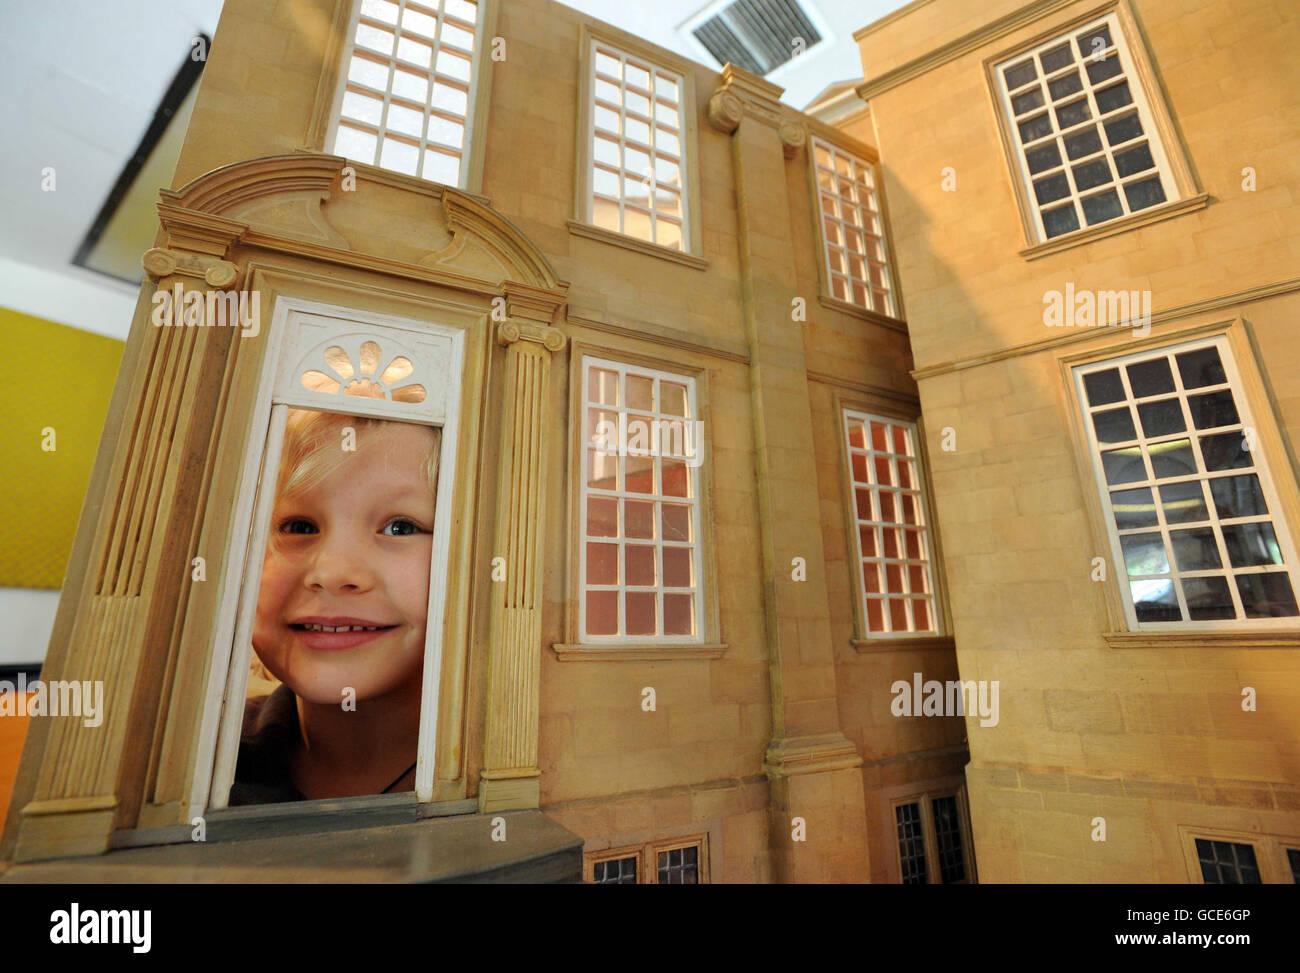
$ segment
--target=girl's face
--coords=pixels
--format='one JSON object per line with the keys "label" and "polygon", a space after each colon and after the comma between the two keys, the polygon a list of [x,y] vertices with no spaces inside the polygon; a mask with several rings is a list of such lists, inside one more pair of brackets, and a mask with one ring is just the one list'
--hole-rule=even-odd
{"label": "girl's face", "polygon": [[431,428],[392,422],[370,430],[333,470],[307,488],[277,499],[263,569],[253,637],[254,648],[268,670],[307,702],[340,705],[349,686],[358,701],[386,694],[420,679],[424,651],[434,508],[424,463],[436,439]]}

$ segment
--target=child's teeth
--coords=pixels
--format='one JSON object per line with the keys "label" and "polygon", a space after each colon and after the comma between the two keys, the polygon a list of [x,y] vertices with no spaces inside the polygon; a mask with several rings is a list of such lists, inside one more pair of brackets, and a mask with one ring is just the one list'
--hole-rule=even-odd
{"label": "child's teeth", "polygon": [[306,630],[311,631],[334,633],[341,633],[355,631],[375,631],[380,630],[378,626],[369,627],[367,626],[343,626],[333,627],[316,624],[308,624],[304,626]]}

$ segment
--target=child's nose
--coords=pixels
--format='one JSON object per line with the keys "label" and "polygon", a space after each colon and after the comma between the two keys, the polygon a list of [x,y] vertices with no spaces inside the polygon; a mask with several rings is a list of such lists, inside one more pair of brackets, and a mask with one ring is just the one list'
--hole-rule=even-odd
{"label": "child's nose", "polygon": [[304,576],[304,584],[315,590],[338,591],[360,591],[367,590],[374,585],[374,574],[366,559],[359,554],[360,546],[359,540],[340,535],[322,540]]}

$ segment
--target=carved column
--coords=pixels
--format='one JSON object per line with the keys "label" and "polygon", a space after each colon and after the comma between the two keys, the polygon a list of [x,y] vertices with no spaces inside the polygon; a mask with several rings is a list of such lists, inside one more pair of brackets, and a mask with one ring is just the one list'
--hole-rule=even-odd
{"label": "carved column", "polygon": [[[69,716],[40,722],[14,793],[24,795],[14,857],[17,862],[106,851],[115,829],[131,826],[139,809],[150,753],[139,741],[150,737],[172,660],[191,553],[188,546],[204,493],[203,464],[217,421],[216,409],[235,329],[182,325],[182,308],[173,308],[172,326],[154,324],[152,300],[139,303],[122,369],[131,379],[124,403],[116,396],[102,450],[80,528],[94,533],[87,543],[80,538],[69,570],[43,679],[87,684],[102,706],[93,720]],[[239,269],[224,257],[246,225],[176,207],[160,206],[168,246],[148,250],[143,263],[159,294],[238,286]],[[98,467],[109,464],[107,477]]]}
{"label": "carved column", "polygon": [[506,348],[494,555],[505,558],[505,581],[493,582],[485,755],[478,796],[482,813],[539,806],[538,733],[543,563],[540,548],[545,539],[546,482],[553,415],[548,407],[551,357],[565,346],[565,336],[553,326],[562,305],[562,297],[540,289],[506,283],[507,319],[498,329],[497,342]]}
{"label": "carved column", "polygon": [[[858,749],[839,728],[835,664],[825,575],[815,454],[810,436],[812,419],[802,326],[791,318],[792,301],[798,296],[815,306],[815,294],[800,294],[794,282],[798,279],[785,167],[807,140],[803,126],[786,115],[779,101],[782,89],[729,64],[708,104],[708,117],[714,128],[730,136],[737,197],[743,315],[751,357],[750,388],[754,427],[764,586],[764,624],[769,663],[773,728],[764,766],[770,782],[769,829],[775,880],[783,882],[866,881],[869,876],[864,798]],[[794,581],[791,568],[794,557],[805,559],[807,579]],[[791,841],[795,817],[804,821],[806,839]]]}

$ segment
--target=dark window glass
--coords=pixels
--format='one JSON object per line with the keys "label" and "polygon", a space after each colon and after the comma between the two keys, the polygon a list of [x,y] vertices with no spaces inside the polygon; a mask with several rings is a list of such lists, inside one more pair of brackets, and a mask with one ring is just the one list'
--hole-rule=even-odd
{"label": "dark window glass", "polygon": [[1013,113],[1018,116],[1039,107],[1045,103],[1041,89],[1037,87],[1012,99]]}
{"label": "dark window glass", "polygon": [[593,884],[637,884],[637,859],[634,855],[629,857],[594,863],[593,872]]}
{"label": "dark window glass", "polygon": [[1096,91],[1094,95],[1099,113],[1105,114],[1132,103],[1133,98],[1127,81],[1122,81],[1110,87]]}
{"label": "dark window glass", "polygon": [[1183,578],[1182,583],[1190,620],[1203,620],[1232,619],[1237,616],[1226,579],[1219,577],[1207,577],[1205,578]]}
{"label": "dark window glass", "polygon": [[1094,407],[1122,400],[1126,397],[1117,367],[1094,372],[1084,375],[1084,385],[1090,405]]}
{"label": "dark window glass", "polygon": [[1074,59],[1070,47],[1067,42],[1040,55],[1044,73],[1050,73],[1059,70],[1072,63]]}
{"label": "dark window glass", "polygon": [[1209,517],[1200,480],[1191,482],[1164,485],[1160,487],[1161,505],[1166,522],[1171,524],[1207,521]]}
{"label": "dark window glass", "polygon": [[1125,191],[1130,210],[1137,211],[1164,202],[1166,197],[1158,175],[1125,186]]}
{"label": "dark window glass", "polygon": [[1034,183],[1034,189],[1037,200],[1040,205],[1052,202],[1069,194],[1069,185],[1064,173],[1057,173]]}
{"label": "dark window glass", "polygon": [[1113,54],[1101,61],[1094,61],[1090,56],[1086,62],[1086,69],[1090,80],[1094,85],[1102,82],[1119,74],[1122,69],[1117,55]]}
{"label": "dark window glass", "polygon": [[1156,479],[1179,477],[1197,473],[1190,439],[1179,439],[1160,443],[1152,444],[1148,447],[1154,474]]}
{"label": "dark window glass", "polygon": [[1169,561],[1162,537],[1158,531],[1140,534],[1124,535],[1120,538],[1127,575],[1131,577],[1139,577],[1169,574]]}
{"label": "dark window glass", "polygon": [[928,876],[919,802],[896,806],[896,820],[902,878],[903,884],[926,884]]}
{"label": "dark window glass", "polygon": [[1116,485],[1144,480],[1148,478],[1140,447],[1132,446],[1121,449],[1104,451],[1101,454],[1106,483]]}
{"label": "dark window glass", "polygon": [[1136,439],[1136,431],[1130,410],[1127,406],[1119,409],[1093,413],[1093,423],[1099,445],[1106,447]]}
{"label": "dark window glass", "polygon": [[1137,620],[1142,623],[1151,622],[1181,621],[1182,617],[1178,605],[1172,579],[1149,579],[1129,582]]}
{"label": "dark window glass", "polygon": [[1094,160],[1073,168],[1073,173],[1076,187],[1081,192],[1103,185],[1112,181],[1112,177],[1109,165],[1105,158]]}
{"label": "dark window glass", "polygon": [[1022,143],[1029,143],[1049,135],[1052,131],[1050,118],[1044,113],[1021,122],[1017,125]]}
{"label": "dark window glass", "polygon": [[1222,565],[1213,528],[1207,527],[1198,527],[1193,529],[1171,531],[1170,536],[1178,570],[1184,573],[1219,569]]}
{"label": "dark window glass", "polygon": [[1148,487],[1134,490],[1116,491],[1110,494],[1112,509],[1117,529],[1122,530],[1154,526],[1158,523],[1151,491]]}
{"label": "dark window glass", "polygon": [[1238,574],[1235,577],[1247,618],[1272,617],[1290,617],[1300,614],[1288,575],[1284,572]]}
{"label": "dark window glass", "polygon": [[1242,431],[1200,437],[1200,444],[1207,471],[1212,472],[1253,466],[1249,451],[1245,449],[1245,439]]}
{"label": "dark window glass", "polygon": [[1077,159],[1100,151],[1102,147],[1100,136],[1095,126],[1064,138],[1067,154],[1071,160]]}
{"label": "dark window glass", "polygon": [[1033,60],[1029,59],[1005,69],[1004,75],[1008,90],[1014,90],[1021,87],[1035,79],[1037,75]]}
{"label": "dark window glass", "polygon": [[1143,398],[1164,393],[1173,392],[1175,388],[1171,369],[1167,358],[1160,358],[1130,364],[1127,368],[1128,379],[1135,398]]}
{"label": "dark window glass", "polygon": [[1207,347],[1175,355],[1184,388],[1190,389],[1226,383],[1227,379],[1217,348]]}
{"label": "dark window glass", "polygon": [[1078,215],[1072,202],[1071,203],[1054,210],[1043,211],[1042,216],[1046,234],[1049,239],[1059,235],[1079,229]]}
{"label": "dark window glass", "polygon": [[967,878],[964,860],[964,853],[958,804],[955,796],[933,799],[932,804],[941,882],[948,884],[965,882]]}
{"label": "dark window glass", "polygon": [[1121,206],[1117,193],[1113,190],[1081,201],[1086,221],[1091,226],[1123,215]]}
{"label": "dark window glass", "polygon": [[1300,884],[1300,849],[1287,849],[1287,853],[1288,863],[1292,874],[1293,880],[1296,884]]}
{"label": "dark window glass", "polygon": [[1065,129],[1083,122],[1092,117],[1091,111],[1086,98],[1055,108],[1058,128]]}
{"label": "dark window glass", "polygon": [[1262,515],[1267,515],[1268,511],[1257,474],[1251,474],[1216,478],[1209,481],[1211,493],[1218,516],[1223,519]]}
{"label": "dark window glass", "polygon": [[1175,398],[1140,404],[1138,409],[1145,436],[1150,439],[1182,432],[1186,429],[1180,401]]}
{"label": "dark window glass", "polygon": [[1270,565],[1281,565],[1283,561],[1278,542],[1272,526],[1267,521],[1243,524],[1227,525],[1222,527],[1225,544],[1232,567],[1244,567]]}
{"label": "dark window glass", "polygon": [[1108,120],[1103,124],[1109,144],[1113,147],[1143,135],[1143,130],[1138,114],[1134,112],[1120,118]]}
{"label": "dark window glass", "polygon": [[694,847],[659,852],[657,854],[658,884],[698,884],[698,849]]}
{"label": "dark window glass", "polygon": [[1053,100],[1058,101],[1081,90],[1083,86],[1078,72],[1075,71],[1049,82],[1049,90]]}
{"label": "dark window glass", "polygon": [[1188,403],[1194,425],[1199,429],[1207,429],[1235,424],[1240,420],[1230,389],[1224,389],[1216,392],[1188,397]]}
{"label": "dark window glass", "polygon": [[1108,25],[1102,25],[1077,36],[1080,57],[1086,60],[1092,58],[1099,52],[1104,51],[1111,47],[1113,43]]}
{"label": "dark window glass", "polygon": [[1116,169],[1121,177],[1126,177],[1150,169],[1155,165],[1149,146],[1143,144],[1116,154],[1115,161]]}
{"label": "dark window glass", "polygon": [[1060,165],[1061,161],[1060,153],[1057,145],[1054,141],[1045,145],[1037,147],[1026,152],[1026,161],[1032,175]]}
{"label": "dark window glass", "polygon": [[1197,838],[1195,842],[1205,884],[1262,884],[1253,847],[1246,844]]}

